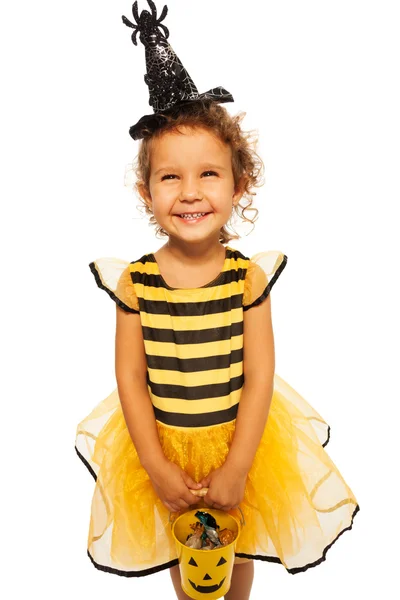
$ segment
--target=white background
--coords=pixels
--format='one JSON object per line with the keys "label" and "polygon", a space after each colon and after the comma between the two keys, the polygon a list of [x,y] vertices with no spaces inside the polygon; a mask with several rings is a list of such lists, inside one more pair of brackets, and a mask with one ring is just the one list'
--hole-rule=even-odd
{"label": "white background", "polygon": [[[399,254],[399,222],[394,213],[399,202],[400,118],[399,63],[400,48],[398,2],[341,0],[287,1],[170,0],[166,24],[170,31],[169,41],[201,92],[221,84],[234,95],[235,103],[225,105],[231,113],[246,110],[244,129],[258,128],[266,181],[255,202],[261,212],[254,231],[242,230],[242,239],[231,244],[247,255],[274,248],[288,254],[288,263],[272,293],[277,373],[310,402],[333,428],[327,450],[358,498],[361,509],[352,526],[328,552],[325,563],[292,577],[282,565],[257,562],[252,598],[348,599],[357,593],[395,597],[398,538],[398,497],[394,490],[398,476]],[[115,388],[114,363],[115,304],[96,285],[87,264],[100,256],[114,256],[130,261],[159,248],[165,241],[156,238],[145,217],[135,209],[139,203],[124,183],[124,171],[138,151],[127,130],[144,114],[149,114],[143,45],[134,48],[120,15],[133,19],[129,0],[51,1],[5,3],[1,10],[2,102],[1,118],[2,168],[2,343],[4,347],[2,434],[3,493],[1,586],[9,587],[6,598],[87,599],[175,597],[168,571],[144,578],[122,578],[95,570],[85,553],[94,481],[74,451],[76,425]]]}

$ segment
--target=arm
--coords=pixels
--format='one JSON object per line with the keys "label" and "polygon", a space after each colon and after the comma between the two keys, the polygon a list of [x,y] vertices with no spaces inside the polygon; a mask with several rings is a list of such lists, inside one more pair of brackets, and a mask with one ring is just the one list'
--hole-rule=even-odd
{"label": "arm", "polygon": [[275,354],[271,312],[271,303],[270,294],[262,303],[244,312],[244,376],[245,380],[239,405],[234,436],[225,464],[229,468],[246,476],[250,469],[267,421],[273,392],[275,364]]}
{"label": "arm", "polygon": [[167,460],[162,450],[158,435],[157,427],[151,400],[148,391],[146,377],[147,369],[143,338],[140,318],[138,314],[126,312],[117,305],[115,348],[115,367],[118,391],[126,424],[142,465],[148,472],[162,467]]}
{"label": "arm", "polygon": [[250,470],[261,438],[265,427],[272,398],[275,360],[273,333],[271,319],[271,302],[269,294],[266,299],[261,303],[244,312],[244,370],[245,380],[239,405],[234,434],[228,455],[222,466],[202,479],[202,485],[210,488],[204,499],[206,504],[218,509],[229,510],[238,506],[243,499],[247,476]]}
{"label": "arm", "polygon": [[116,347],[115,356],[116,377],[121,405],[127,427],[143,467],[147,472],[156,493],[167,508],[172,511],[178,511],[198,502],[199,498],[189,490],[199,490],[201,485],[197,483],[184,471],[177,465],[169,461],[164,454],[160,442],[153,408],[146,381],[147,369],[141,322],[138,314],[126,312],[117,305]]}

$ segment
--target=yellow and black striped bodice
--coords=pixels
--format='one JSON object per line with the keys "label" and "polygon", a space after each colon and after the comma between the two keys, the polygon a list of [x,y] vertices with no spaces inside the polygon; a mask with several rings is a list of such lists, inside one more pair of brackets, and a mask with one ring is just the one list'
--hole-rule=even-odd
{"label": "yellow and black striped bodice", "polygon": [[160,273],[154,254],[148,254],[130,264],[129,268],[139,307],[148,369],[147,376],[148,387],[154,408],[156,419],[168,425],[184,427],[203,427],[235,420],[243,384],[243,310],[242,303],[245,277],[249,259],[239,252],[227,246],[223,272],[215,279],[203,287],[190,289],[173,289],[166,284]]}

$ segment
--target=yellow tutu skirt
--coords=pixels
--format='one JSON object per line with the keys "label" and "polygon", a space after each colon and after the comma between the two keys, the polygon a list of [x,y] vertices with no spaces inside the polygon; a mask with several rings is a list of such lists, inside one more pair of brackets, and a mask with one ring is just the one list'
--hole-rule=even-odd
{"label": "yellow tutu skirt", "polygon": [[[324,449],[329,439],[330,428],[318,413],[292,388],[275,373],[274,391],[268,418],[252,467],[248,474],[244,498],[240,506],[246,523],[237,542],[236,557],[281,563],[293,575],[323,562],[327,551],[343,532],[351,528],[359,506],[353,493]],[[77,453],[96,480],[92,502],[88,541],[88,556],[97,569],[127,577],[148,575],[179,564],[169,521],[170,514],[156,494],[147,473],[141,464],[126,426],[117,389],[92,411],[78,426],[75,446]],[[176,428],[156,421],[161,445],[166,458],[178,465],[196,481],[224,463],[234,434],[236,421],[204,428]],[[238,518],[238,512],[233,509],[230,513]]]}

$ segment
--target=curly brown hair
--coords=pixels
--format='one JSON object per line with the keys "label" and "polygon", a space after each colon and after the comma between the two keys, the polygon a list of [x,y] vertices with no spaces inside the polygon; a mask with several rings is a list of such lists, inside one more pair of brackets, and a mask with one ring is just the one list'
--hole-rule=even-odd
{"label": "curly brown hair", "polygon": [[[158,126],[156,130],[146,130],[145,137],[141,140],[138,154],[133,164],[133,171],[136,177],[135,190],[141,202],[141,206],[150,217],[150,224],[156,225],[156,235],[168,236],[167,232],[158,224],[150,208],[144,201],[138,192],[139,186],[143,186],[149,191],[150,169],[150,161],[152,141],[158,138],[168,131],[177,130],[182,126],[209,130],[223,142],[230,145],[232,152],[232,170],[236,189],[240,179],[244,176],[244,190],[242,198],[245,202],[244,207],[239,203],[232,208],[243,220],[254,224],[258,217],[258,209],[251,206],[256,193],[252,189],[263,185],[264,164],[255,149],[258,139],[256,132],[252,131],[244,132],[239,125],[247,113],[241,112],[232,117],[222,105],[212,101],[197,101],[182,106],[176,111],[171,110],[166,113],[157,116]],[[239,239],[240,236],[229,232],[226,226],[222,226],[219,240],[223,245],[233,239]],[[244,215],[245,211],[255,211],[252,219]]]}

